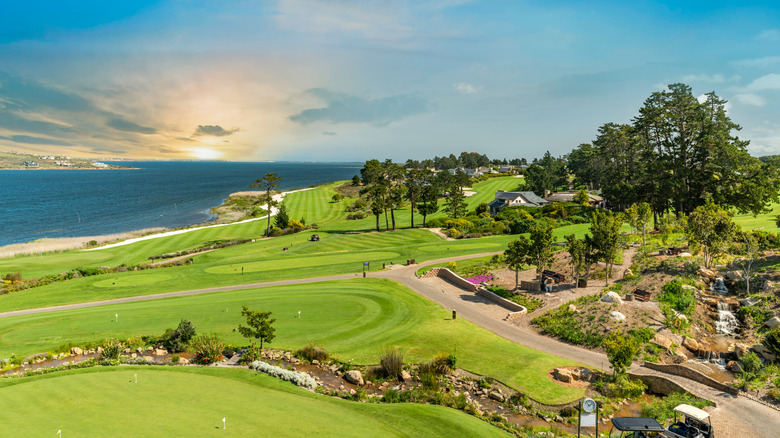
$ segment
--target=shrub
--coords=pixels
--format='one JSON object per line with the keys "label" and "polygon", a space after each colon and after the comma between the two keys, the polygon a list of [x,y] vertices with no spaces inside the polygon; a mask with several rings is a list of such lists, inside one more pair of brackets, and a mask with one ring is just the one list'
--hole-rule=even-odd
{"label": "shrub", "polygon": [[257,346],[253,345],[246,349],[246,350],[241,356],[239,363],[245,364],[247,363],[251,363],[258,360],[262,357],[262,352]]}
{"label": "shrub", "polygon": [[360,211],[358,211],[358,212],[347,215],[347,220],[359,220],[363,219],[367,217],[367,213]]}
{"label": "shrub", "polygon": [[177,354],[173,354],[170,359],[170,362],[174,364],[176,364],[179,362],[180,358],[181,357]]}
{"label": "shrub", "polygon": [[225,348],[224,344],[220,340],[218,336],[214,333],[199,335],[194,339],[192,344],[195,355],[194,359],[196,363],[203,364],[209,364],[217,362],[222,359],[222,353]]}
{"label": "shrub", "polygon": [[300,349],[296,352],[296,356],[301,359],[309,361],[316,360],[322,362],[326,361],[329,357],[329,353],[323,348],[319,346],[316,346],[312,343]]}
{"label": "shrub", "polygon": [[283,235],[283,232],[281,228],[277,226],[275,226],[271,228],[270,232],[270,236],[275,237]]}
{"label": "shrub", "polygon": [[4,276],[3,279],[4,280],[12,282],[18,281],[22,281],[22,274],[18,272],[16,273],[9,273]]}
{"label": "shrub", "polygon": [[392,349],[388,349],[380,356],[380,365],[383,375],[388,378],[399,380],[401,377],[401,373],[403,369],[403,352],[399,349],[396,348]]}
{"label": "shrub", "polygon": [[746,372],[749,373],[756,373],[760,371],[763,367],[763,363],[760,357],[754,352],[750,352],[746,354],[741,358],[742,369]]}
{"label": "shrub", "polygon": [[400,397],[398,392],[395,388],[391,387],[390,387],[388,388],[387,388],[383,396],[382,400],[387,403],[395,403],[400,402]]}
{"label": "shrub", "polygon": [[344,196],[339,193],[337,193],[333,195],[332,200],[334,202],[338,202],[344,199]]}
{"label": "shrub", "polygon": [[177,329],[166,333],[163,343],[168,350],[172,352],[183,352],[188,348],[190,341],[196,334],[196,330],[193,324],[188,319],[182,319],[178,325]]}
{"label": "shrub", "polygon": [[663,397],[655,398],[649,403],[642,403],[641,406],[643,416],[654,418],[663,423],[669,419],[674,417],[674,413],[673,409],[680,404],[687,404],[699,408],[703,408],[713,403],[698,398],[687,393],[675,392]]}
{"label": "shrub", "polygon": [[100,359],[105,360],[115,360],[119,358],[122,347],[122,343],[117,340],[113,338],[109,338],[101,344],[102,351],[100,355]]}
{"label": "shrub", "polygon": [[444,233],[447,237],[451,238],[455,238],[459,237],[461,233],[458,230],[454,228],[448,228]]}
{"label": "shrub", "polygon": [[288,223],[288,227],[293,228],[304,228],[304,224],[300,221],[296,220],[290,220]]}
{"label": "shrub", "polygon": [[599,392],[607,397],[624,398],[635,398],[640,396],[646,391],[647,387],[642,381],[630,379],[627,375],[621,375],[611,381],[602,379],[597,381],[594,385]]}
{"label": "shrub", "polygon": [[762,342],[772,353],[776,355],[780,355],[780,328],[775,328],[766,332],[765,336]]}
{"label": "shrub", "polygon": [[456,367],[457,359],[454,355],[450,354],[437,354],[433,359],[432,363],[437,374],[445,375],[451,373]]}
{"label": "shrub", "polygon": [[260,360],[252,362],[249,368],[261,372],[265,373],[283,380],[291,382],[299,386],[312,390],[316,388],[317,384],[313,377],[305,373],[301,373],[284,369],[280,367],[271,365]]}

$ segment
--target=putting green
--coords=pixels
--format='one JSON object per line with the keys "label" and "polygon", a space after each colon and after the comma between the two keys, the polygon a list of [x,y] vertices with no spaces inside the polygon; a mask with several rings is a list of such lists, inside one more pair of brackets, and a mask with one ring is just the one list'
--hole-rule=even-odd
{"label": "putting green", "polygon": [[119,276],[103,280],[97,281],[92,284],[95,287],[105,288],[134,286],[158,283],[159,282],[168,280],[173,277],[169,275],[156,273],[152,274],[133,276]]}
{"label": "putting green", "polygon": [[216,332],[227,344],[246,345],[249,341],[233,330],[244,321],[240,314],[242,304],[257,310],[274,312],[276,335],[271,347],[295,350],[309,343],[320,345],[343,360],[352,360],[359,364],[376,364],[385,348],[397,346],[403,349],[407,363],[417,363],[429,360],[437,353],[456,353],[459,367],[496,378],[544,403],[555,404],[571,401],[584,395],[584,389],[560,386],[547,378],[547,372],[555,367],[579,365],[574,362],[515,344],[462,319],[450,320],[450,312],[392,281],[371,278],[264,288],[144,301],[114,305],[4,318],[0,319],[0,357],[21,356],[54,350],[59,344],[97,341],[108,337],[123,338],[144,335],[158,335],[177,325],[182,317],[191,320],[199,333]]}
{"label": "putting green", "polygon": [[295,257],[294,254],[288,257],[280,256],[278,258],[252,262],[216,266],[205,269],[205,272],[216,274],[236,274],[283,269],[291,269],[351,263],[359,263],[366,260],[391,259],[399,256],[399,254],[394,252],[375,252],[347,253],[338,253],[316,256]]}
{"label": "putting green", "polygon": [[0,418],[4,436],[56,436],[59,429],[64,437],[95,436],[227,436],[238,437],[261,436],[329,436],[350,437],[383,436],[509,436],[499,429],[459,411],[438,406],[407,404],[374,404],[350,402],[318,395],[265,375],[242,369],[135,367],[99,368],[58,373],[40,377],[1,381]]}

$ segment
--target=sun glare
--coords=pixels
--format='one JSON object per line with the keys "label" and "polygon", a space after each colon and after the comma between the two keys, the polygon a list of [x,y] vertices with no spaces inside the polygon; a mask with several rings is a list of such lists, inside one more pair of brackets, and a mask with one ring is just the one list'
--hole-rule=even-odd
{"label": "sun glare", "polygon": [[219,158],[222,154],[218,151],[212,149],[206,148],[197,148],[190,151],[191,155],[196,158],[202,160],[211,160]]}

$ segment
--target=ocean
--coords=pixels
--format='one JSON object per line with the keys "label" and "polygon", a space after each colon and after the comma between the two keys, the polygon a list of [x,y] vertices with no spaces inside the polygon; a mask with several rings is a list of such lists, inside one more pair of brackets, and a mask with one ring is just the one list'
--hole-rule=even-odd
{"label": "ocean", "polygon": [[125,232],[154,227],[174,228],[205,222],[214,218],[209,209],[221,204],[230,193],[252,189],[248,185],[272,171],[280,176],[279,189],[285,191],[340,180],[347,180],[359,172],[363,163],[238,162],[157,162],[117,162],[112,164],[133,167],[137,169],[104,170],[0,170],[0,197],[3,213],[0,217],[0,246],[46,238],[90,236]]}

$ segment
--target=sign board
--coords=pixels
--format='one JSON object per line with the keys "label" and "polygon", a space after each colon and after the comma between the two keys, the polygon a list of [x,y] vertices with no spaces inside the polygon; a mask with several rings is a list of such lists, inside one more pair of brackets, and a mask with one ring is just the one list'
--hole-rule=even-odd
{"label": "sign board", "polygon": [[596,427],[597,419],[597,414],[595,413],[581,413],[580,416],[580,426],[583,427]]}
{"label": "sign board", "polygon": [[363,265],[365,266],[369,266],[369,262],[364,262]]}

